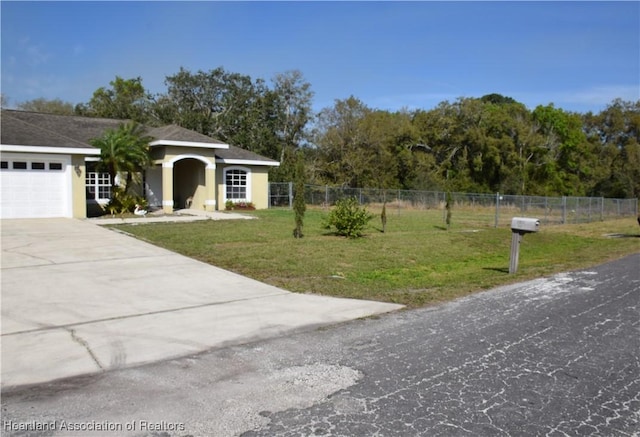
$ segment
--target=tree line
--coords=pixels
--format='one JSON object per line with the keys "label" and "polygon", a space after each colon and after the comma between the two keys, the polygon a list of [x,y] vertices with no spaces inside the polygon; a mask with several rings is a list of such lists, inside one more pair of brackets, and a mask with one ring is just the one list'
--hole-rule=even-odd
{"label": "tree line", "polygon": [[152,96],[144,87],[141,78],[125,79],[118,77],[107,87],[98,88],[88,102],[75,105],[58,100],[38,99],[16,105],[18,109],[132,120],[149,125],[176,124],[279,161],[280,167],[271,170],[271,181],[290,181],[295,179],[298,154],[304,159],[307,183],[362,187],[559,196],[598,196],[620,198],[640,197],[640,101],[632,102],[615,99],[598,114],[569,112],[550,104],[531,109],[509,97],[494,93],[480,97],[462,97],[453,102],[444,101],[431,109],[390,111],[371,108],[354,96],[336,100],[333,105],[316,113],[312,111],[313,90],[300,71],[290,71],[275,75],[270,82],[219,68],[192,73],[184,68],[165,79],[166,92]]}

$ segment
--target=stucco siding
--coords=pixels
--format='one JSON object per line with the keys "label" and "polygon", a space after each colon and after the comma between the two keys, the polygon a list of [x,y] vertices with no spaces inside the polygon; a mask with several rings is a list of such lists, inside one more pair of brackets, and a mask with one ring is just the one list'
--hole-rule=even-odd
{"label": "stucco siding", "polygon": [[87,218],[86,185],[86,173],[85,156],[73,155],[71,158],[72,169],[71,174],[72,198],[72,214],[74,218]]}
{"label": "stucco siding", "polygon": [[164,146],[160,148],[165,150],[162,156],[163,162],[168,162],[172,161],[181,156],[193,157],[196,156],[202,157],[207,159],[211,164],[215,165],[215,149],[195,148],[186,147],[170,146]]}
{"label": "stucco siding", "polygon": [[256,167],[251,167],[252,171],[252,184],[253,202],[256,209],[265,209],[269,207],[268,198],[268,168],[264,167]]}
{"label": "stucco siding", "polygon": [[268,208],[268,168],[263,166],[239,165],[218,164],[216,170],[216,179],[218,206],[219,211],[225,209],[226,196],[225,169],[232,168],[246,169],[250,172],[249,180],[248,201],[252,202],[256,209],[264,209]]}

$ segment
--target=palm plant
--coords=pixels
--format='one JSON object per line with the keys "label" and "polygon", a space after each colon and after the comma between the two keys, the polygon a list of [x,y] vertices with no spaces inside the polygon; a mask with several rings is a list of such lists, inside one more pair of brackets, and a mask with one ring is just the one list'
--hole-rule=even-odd
{"label": "palm plant", "polygon": [[117,189],[116,176],[119,174],[126,173],[126,181],[124,189],[125,194],[129,189],[133,178],[134,173],[140,172],[150,165],[151,161],[149,150],[149,143],[153,138],[144,135],[144,126],[132,122],[121,125],[118,129],[110,129],[105,132],[103,136],[92,140],[91,144],[101,150],[100,161],[98,165],[98,169],[109,173],[111,179],[112,189],[112,193]]}

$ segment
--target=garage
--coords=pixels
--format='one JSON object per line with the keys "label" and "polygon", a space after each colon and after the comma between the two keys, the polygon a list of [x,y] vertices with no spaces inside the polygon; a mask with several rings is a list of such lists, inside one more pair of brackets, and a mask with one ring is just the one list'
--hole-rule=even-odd
{"label": "garage", "polygon": [[19,218],[72,217],[71,180],[71,157],[67,155],[21,154],[3,153],[0,162],[0,219]]}
{"label": "garage", "polygon": [[[87,209],[86,194],[86,170],[85,159],[99,156],[100,150],[93,147],[86,141],[77,140],[72,137],[78,135],[78,117],[75,117],[2,109],[0,120],[0,219],[9,219],[63,217],[86,218]],[[88,138],[98,137],[106,128],[103,123],[90,119],[80,125]]]}

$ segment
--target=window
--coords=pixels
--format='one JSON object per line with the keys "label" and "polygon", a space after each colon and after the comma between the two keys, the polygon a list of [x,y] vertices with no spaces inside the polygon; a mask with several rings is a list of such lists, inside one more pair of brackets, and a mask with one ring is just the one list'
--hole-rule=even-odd
{"label": "window", "polygon": [[226,196],[226,200],[249,200],[248,189],[248,174],[247,170],[230,168],[225,170]]}
{"label": "window", "polygon": [[108,201],[111,197],[111,180],[108,173],[87,172],[86,177],[86,198],[89,199],[99,201]]}
{"label": "window", "polygon": [[49,162],[49,163],[41,161],[19,161],[7,160],[5,161],[0,161],[0,169],[4,169],[23,170],[31,170],[44,171],[48,170],[59,171],[63,171],[64,169],[63,164],[59,162]]}

